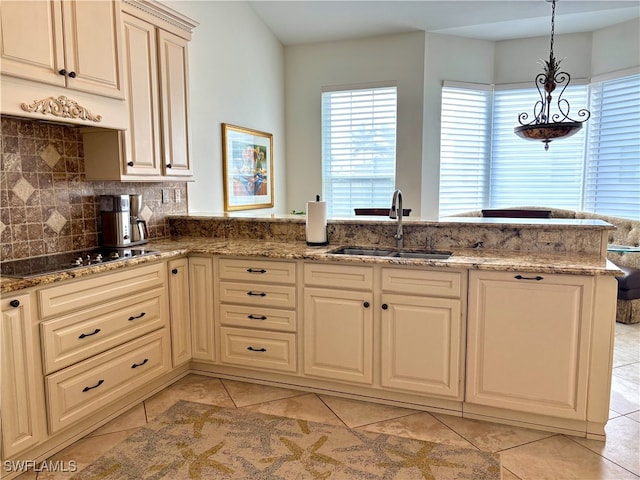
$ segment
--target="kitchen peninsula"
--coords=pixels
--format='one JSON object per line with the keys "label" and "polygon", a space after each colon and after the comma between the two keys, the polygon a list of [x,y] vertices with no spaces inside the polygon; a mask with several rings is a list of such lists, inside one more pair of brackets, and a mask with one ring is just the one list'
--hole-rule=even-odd
{"label": "kitchen peninsula", "polygon": [[376,247],[395,252],[395,223],[387,218],[337,219],[328,221],[328,246],[312,247],[305,245],[305,218],[293,215],[260,217],[191,215],[170,218],[171,238],[152,241],[148,246],[158,254],[24,279],[1,278],[5,353],[15,359],[14,371],[3,371],[3,406],[14,405],[20,419],[6,421],[7,409],[3,409],[3,444],[9,458],[44,458],[190,372],[335,395],[600,439],[608,416],[618,269],[606,259],[608,236],[615,227],[601,220],[449,218],[437,222],[405,218],[405,252],[450,251],[450,257],[431,259],[336,253],[343,246]]}

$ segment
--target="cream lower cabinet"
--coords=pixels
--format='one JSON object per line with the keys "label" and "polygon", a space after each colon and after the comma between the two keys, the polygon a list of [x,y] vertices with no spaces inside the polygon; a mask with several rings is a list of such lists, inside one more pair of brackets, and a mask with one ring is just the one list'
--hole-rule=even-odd
{"label": "cream lower cabinet", "polygon": [[253,259],[220,258],[218,262],[217,285],[219,294],[218,323],[220,335],[220,353],[219,360],[224,364],[293,373],[297,372],[297,315],[296,266],[294,262]]}
{"label": "cream lower cabinet", "polygon": [[384,387],[414,392],[463,399],[463,375],[465,340],[464,298],[466,290],[462,272],[456,271],[428,270],[415,268],[382,268],[381,275],[381,383]]}
{"label": "cream lower cabinet", "polygon": [[189,296],[191,323],[191,347],[193,360],[215,361],[214,313],[214,272],[213,257],[207,256],[189,256]]}
{"label": "cream lower cabinet", "polygon": [[8,459],[37,444],[46,434],[41,427],[43,411],[39,408],[37,382],[41,382],[40,370],[36,368],[35,362],[39,361],[39,352],[35,352],[32,331],[32,314],[35,314],[29,294],[6,295],[1,301],[2,313],[0,336],[1,373],[0,402],[0,416],[2,427],[2,459]]}
{"label": "cream lower cabinet", "polygon": [[304,320],[303,324],[304,340],[303,349],[304,365],[303,370],[305,375],[368,385],[373,384],[373,298],[372,287],[373,271],[372,267],[344,266],[325,264],[304,264]]}
{"label": "cream lower cabinet", "polygon": [[171,361],[166,263],[155,263],[62,283],[37,290],[43,363],[49,433],[53,435],[89,417],[99,419],[101,410],[170,371]]}
{"label": "cream lower cabinet", "polygon": [[566,275],[471,271],[469,277],[468,351],[467,357],[466,402],[474,404],[536,414],[580,420],[586,419],[592,306],[594,278]]}
{"label": "cream lower cabinet", "polygon": [[191,360],[192,355],[191,342],[190,299],[189,292],[189,275],[188,262],[187,257],[168,261],[168,273],[169,295],[172,356],[172,363],[174,368]]}

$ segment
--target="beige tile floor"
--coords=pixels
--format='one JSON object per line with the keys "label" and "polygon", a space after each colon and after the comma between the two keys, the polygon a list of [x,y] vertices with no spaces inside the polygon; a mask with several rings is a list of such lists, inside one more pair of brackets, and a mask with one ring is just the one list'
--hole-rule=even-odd
{"label": "beige tile floor", "polygon": [[[425,412],[290,390],[193,375],[189,375],[52,457],[51,461],[76,461],[80,470],[133,432],[138,427],[150,421],[180,399],[339,425],[500,453],[503,467],[502,480],[580,479],[588,480],[640,479],[640,324],[630,325],[616,324],[616,335],[610,417],[606,428],[607,440],[603,442]],[[19,480],[68,479],[72,474],[26,472]]]}

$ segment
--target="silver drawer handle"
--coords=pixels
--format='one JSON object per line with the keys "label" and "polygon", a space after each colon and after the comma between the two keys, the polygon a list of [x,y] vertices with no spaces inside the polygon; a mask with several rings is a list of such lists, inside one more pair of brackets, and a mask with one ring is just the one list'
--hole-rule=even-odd
{"label": "silver drawer handle", "polygon": [[262,315],[261,316],[250,314],[246,317],[252,320],[267,320],[267,317]]}
{"label": "silver drawer handle", "polygon": [[100,386],[104,383],[104,379],[100,379],[96,385],[89,387],[87,386],[83,388],[82,392],[87,392]]}
{"label": "silver drawer handle", "polygon": [[131,316],[127,319],[130,321],[132,321],[143,317],[147,314],[145,312],[141,312],[139,315],[135,316]]}
{"label": "silver drawer handle", "polygon": [[135,362],[131,367],[132,369],[135,368],[145,365],[149,360],[148,358],[145,358],[143,362],[136,364]]}
{"label": "silver drawer handle", "polygon": [[265,297],[267,294],[264,292],[256,292],[250,291],[246,293],[248,294],[246,295],[252,296],[256,296]]}
{"label": "silver drawer handle", "polygon": [[77,337],[80,339],[84,339],[84,338],[98,334],[101,330],[102,329],[97,328],[91,333],[83,333]]}
{"label": "silver drawer handle", "polygon": [[247,350],[257,352],[265,352],[268,351],[264,348],[261,348],[257,349],[251,346],[250,345],[247,349]]}

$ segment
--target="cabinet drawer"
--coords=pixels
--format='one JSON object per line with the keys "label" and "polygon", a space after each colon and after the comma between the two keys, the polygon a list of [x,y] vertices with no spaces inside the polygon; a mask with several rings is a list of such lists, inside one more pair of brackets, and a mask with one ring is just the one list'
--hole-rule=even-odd
{"label": "cabinet drawer", "polygon": [[166,299],[163,288],[157,288],[150,291],[137,294],[41,323],[41,331],[45,374],[47,374],[81,361],[157,329],[164,327],[168,316],[166,312]]}
{"label": "cabinet drawer", "polygon": [[462,290],[462,274],[458,272],[426,270],[389,268],[383,268],[381,277],[382,287],[384,291],[412,294],[456,297],[460,297]]}
{"label": "cabinet drawer", "polygon": [[110,273],[102,275],[86,277],[77,281],[66,282],[59,286],[43,289],[38,291],[40,314],[41,318],[48,318],[84,308],[102,304],[107,301],[139,291],[163,285],[166,278],[165,266],[164,262],[151,265],[147,265],[135,268],[126,268],[116,273]]}
{"label": "cabinet drawer", "polygon": [[283,310],[267,308],[253,307],[249,307],[241,305],[222,304],[220,307],[220,323],[223,325],[270,330],[276,330],[294,332],[296,331],[296,312],[292,310]]}
{"label": "cabinet drawer", "polygon": [[296,288],[292,286],[274,285],[255,283],[220,282],[220,301],[237,303],[254,306],[265,306],[287,308],[294,308],[296,304]]}
{"label": "cabinet drawer", "polygon": [[294,284],[296,280],[295,277],[295,263],[247,259],[233,259],[223,258],[219,260],[219,275],[220,279],[231,280],[244,280],[258,282],[270,282],[288,284]]}
{"label": "cabinet drawer", "polygon": [[167,329],[162,329],[118,347],[83,362],[79,363],[46,377],[46,384],[48,407],[49,429],[52,434],[88,416],[170,370],[171,365],[169,341]]}
{"label": "cabinet drawer", "polygon": [[265,332],[237,328],[221,327],[221,361],[225,363],[251,367],[257,367],[292,372],[296,372],[296,343],[295,334],[263,331]]}
{"label": "cabinet drawer", "polygon": [[371,267],[347,266],[328,264],[304,264],[304,281],[305,285],[335,288],[371,289],[373,284],[373,270]]}

